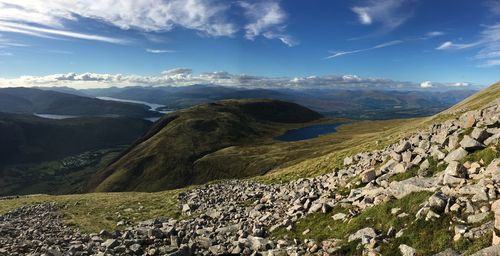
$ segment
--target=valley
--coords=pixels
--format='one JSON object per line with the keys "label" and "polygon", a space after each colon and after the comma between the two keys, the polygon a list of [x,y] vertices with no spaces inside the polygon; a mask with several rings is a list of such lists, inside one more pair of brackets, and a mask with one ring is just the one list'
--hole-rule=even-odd
{"label": "valley", "polygon": [[442,1],[406,0],[295,1],[277,0],[28,0],[0,0],[0,256],[500,256],[500,0],[464,0]]}
{"label": "valley", "polygon": [[[500,172],[498,135],[500,111],[498,99],[500,84],[496,84],[444,112],[430,117],[404,120],[354,122],[340,126],[336,133],[300,142],[279,142],[265,146],[278,148],[287,144],[286,151],[293,155],[293,147],[314,150],[306,146],[331,145],[313,149],[319,153],[274,169],[264,175],[242,180],[222,180],[203,185],[190,186],[182,189],[151,193],[131,192],[55,196],[37,195],[1,200],[0,205],[3,213],[14,210],[1,217],[5,225],[18,225],[20,218],[27,224],[33,218],[54,230],[53,240],[64,234],[75,234],[75,229],[82,229],[85,233],[73,236],[72,243],[61,241],[61,247],[94,252],[105,251],[111,253],[121,250],[128,253],[174,253],[178,255],[203,254],[249,254],[253,252],[279,254],[302,253],[309,254],[354,255],[373,252],[389,255],[411,252],[430,255],[445,251],[470,255],[494,255],[498,250],[496,230],[500,211],[498,201],[498,176]],[[20,252],[24,249],[9,238],[14,236],[31,237],[29,233],[18,231],[5,231],[8,235],[3,240],[10,250]],[[241,144],[236,152],[252,151],[252,145]],[[55,216],[46,220],[36,219],[37,214],[49,214]],[[232,155],[219,150],[214,153],[224,157]],[[56,217],[56,211],[65,212],[64,218]],[[80,241],[93,241],[91,248]],[[347,138],[336,144],[331,142],[342,137]],[[115,206],[117,211],[109,212],[108,206]],[[268,159],[273,150],[269,150],[263,157]],[[137,239],[143,239],[143,243],[133,244]],[[140,142],[154,138],[155,133]],[[160,132],[164,125],[152,130]],[[104,228],[117,232],[99,231]],[[262,151],[254,145],[256,152]],[[246,104],[259,104],[251,101]]]}

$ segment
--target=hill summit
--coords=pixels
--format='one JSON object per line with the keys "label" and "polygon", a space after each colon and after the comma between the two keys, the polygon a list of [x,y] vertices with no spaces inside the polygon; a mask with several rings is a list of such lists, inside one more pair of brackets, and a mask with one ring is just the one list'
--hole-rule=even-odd
{"label": "hill summit", "polygon": [[283,126],[290,124],[305,123],[320,119],[321,115],[297,104],[273,100],[250,100],[229,100],[205,104],[168,114],[156,123],[143,137],[138,140],[115,161],[106,168],[96,174],[90,183],[90,188],[99,191],[155,191],[180,187],[192,184],[198,184],[217,179],[226,178],[239,178],[261,174],[262,170],[257,170],[261,173],[246,173],[235,170],[231,172],[221,171],[217,168],[206,169],[206,165],[201,165],[197,162],[208,154],[221,150],[225,148],[271,138],[281,131]]}

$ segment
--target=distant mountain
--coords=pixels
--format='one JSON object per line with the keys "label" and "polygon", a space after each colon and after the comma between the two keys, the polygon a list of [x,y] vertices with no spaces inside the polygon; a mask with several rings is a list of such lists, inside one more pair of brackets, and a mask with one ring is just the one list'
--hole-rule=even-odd
{"label": "distant mountain", "polygon": [[207,155],[213,152],[237,145],[252,144],[272,137],[283,131],[283,127],[295,123],[304,123],[316,120],[323,116],[300,105],[281,101],[267,100],[229,100],[200,105],[168,114],[154,124],[147,134],[137,141],[112,164],[97,173],[90,183],[90,189],[98,191],[155,191],[180,187],[192,184],[200,184],[214,179],[246,177],[261,174],[263,170],[253,170],[259,173],[248,173],[236,169],[231,172],[221,172],[211,171],[215,166],[208,168],[195,164]]}
{"label": "distant mountain", "polygon": [[0,166],[9,164],[30,163],[56,159],[81,153],[88,150],[93,150],[112,147],[119,145],[127,145],[131,143],[140,136],[150,127],[151,123],[142,119],[130,118],[103,118],[97,117],[75,118],[60,120],[56,120],[40,118],[32,115],[0,113]]}
{"label": "distant mountain", "polygon": [[[0,91],[0,112],[13,113],[34,114],[32,113],[67,115],[99,116],[104,115],[112,115],[138,117],[145,117],[156,116],[159,114],[149,110],[148,106],[138,104],[101,100],[90,97],[85,97],[72,94],[58,92],[31,88],[2,88]],[[68,89],[67,92],[75,92]]]}
{"label": "distant mountain", "polygon": [[173,87],[168,86],[160,87],[137,87],[115,88],[81,90],[81,92],[93,96],[104,96],[123,99],[136,100],[165,105],[165,109],[176,109],[190,107],[198,104],[227,99],[264,98],[288,101],[302,105],[326,115],[330,116],[360,119],[387,119],[425,116],[437,113],[455,104],[476,92],[475,90],[426,91],[378,90],[316,89],[253,89],[207,85],[191,85],[193,86]]}

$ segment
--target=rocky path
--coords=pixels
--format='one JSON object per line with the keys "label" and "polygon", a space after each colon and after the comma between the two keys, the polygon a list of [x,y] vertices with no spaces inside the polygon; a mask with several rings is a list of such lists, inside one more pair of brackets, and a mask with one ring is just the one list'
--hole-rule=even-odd
{"label": "rocky path", "polygon": [[[498,101],[481,110],[468,112],[456,119],[433,125],[428,130],[422,131],[382,150],[362,153],[344,159],[344,168],[314,178],[300,179],[286,184],[266,185],[248,181],[232,180],[202,186],[179,195],[180,209],[185,216],[184,220],[160,219],[146,221],[120,231],[84,234],[63,225],[55,205],[47,204],[24,207],[0,217],[0,255],[219,255],[224,254],[247,255],[337,255],[339,241],[334,239],[325,241],[271,240],[270,233],[278,228],[292,229],[296,222],[311,213],[320,212],[327,214],[340,205],[350,205],[348,213],[332,213],[335,220],[347,222],[365,210],[388,201],[401,199],[414,192],[427,191],[434,193],[420,207],[414,218],[430,221],[446,214],[463,216],[463,220],[455,217],[448,227],[456,233],[454,239],[479,239],[493,233],[492,246],[477,255],[500,255],[500,199],[500,160],[497,153],[492,159],[470,157],[469,161],[463,160],[485,150],[497,151],[500,134],[500,109]],[[365,255],[379,255],[380,243],[389,241],[405,230],[395,230],[385,233],[367,226],[348,236],[349,241],[358,240]],[[399,247],[402,255],[415,255],[415,249],[403,244]],[[449,250],[439,255],[458,255]],[[409,173],[414,174],[407,177],[403,175]],[[347,188],[347,193],[339,193]]]}

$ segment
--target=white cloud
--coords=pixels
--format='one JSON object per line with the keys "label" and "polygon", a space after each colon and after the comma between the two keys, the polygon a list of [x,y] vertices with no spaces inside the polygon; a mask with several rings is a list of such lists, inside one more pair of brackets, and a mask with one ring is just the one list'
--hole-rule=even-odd
{"label": "white cloud", "polygon": [[476,43],[463,44],[453,43],[452,41],[448,41],[443,43],[435,49],[440,50],[447,50],[454,49],[456,50],[465,49],[477,46],[480,43],[474,42]]}
{"label": "white cloud", "polygon": [[368,48],[354,50],[348,51],[343,51],[331,52],[331,55],[326,57],[326,59],[331,59],[339,57],[345,55],[353,54],[363,52],[369,51],[382,48],[388,47],[404,43],[404,41],[400,40],[393,40],[395,41],[391,41],[384,43],[382,43],[372,47]]}
{"label": "white cloud", "polygon": [[269,1],[246,2],[240,2],[240,6],[244,9],[244,13],[249,22],[245,27],[245,37],[250,40],[252,40],[261,35],[269,39],[278,39],[289,46],[293,46],[297,44],[296,40],[295,40],[284,32],[285,28],[284,24],[287,18],[286,14],[282,9],[278,1],[273,0]]}
{"label": "white cloud", "polygon": [[478,40],[468,43],[457,44],[450,41],[445,42],[440,45],[435,49],[442,50],[458,50],[476,47],[480,48],[480,49],[473,58],[480,61],[478,67],[491,67],[500,65],[500,23],[497,23],[493,25],[484,26],[483,30],[480,32]]}
{"label": "white cloud", "polygon": [[423,88],[429,88],[433,87],[433,85],[431,81],[425,81],[421,83],[420,82],[420,87]]}
{"label": "white cloud", "polygon": [[[211,36],[233,36],[243,29],[246,38],[253,39],[259,35],[269,39],[278,39],[288,45],[295,45],[296,41],[290,36],[285,33],[286,14],[277,0],[263,1],[244,0],[234,5],[234,1],[220,0],[143,0],[139,1],[119,0],[96,1],[90,0],[76,0],[72,1],[64,0],[31,0],[27,1],[11,0],[0,0],[0,31],[50,38],[65,37],[100,41],[112,43],[122,43],[127,40],[119,38],[113,38],[96,34],[84,33],[67,29],[69,23],[78,21],[82,18],[90,19],[117,27],[124,30],[137,30],[145,33],[154,32],[167,32],[179,27],[197,31],[203,34]],[[242,21],[233,17],[240,14],[243,8],[246,19]]]}
{"label": "white cloud", "polygon": [[444,35],[446,33],[439,31],[433,31],[429,32],[425,35],[428,37],[435,37]]}
{"label": "white cloud", "polygon": [[464,82],[458,82],[450,84],[450,86],[461,87],[467,87],[471,85],[470,83]]}
{"label": "white cloud", "polygon": [[33,23],[53,27],[63,27],[65,22],[69,20],[77,20],[78,16],[102,21],[124,29],[136,29],[146,31],[168,31],[178,26],[201,31],[213,35],[232,35],[235,31],[234,25],[226,21],[223,14],[230,7],[222,2],[197,0],[171,0],[167,1],[157,0],[128,1],[124,0],[93,1],[89,0],[76,0],[72,1],[62,0],[53,0],[49,1],[41,0],[20,1],[14,0],[0,0],[1,9],[0,16],[3,20]]}
{"label": "white cloud", "polygon": [[43,37],[60,36],[80,39],[91,40],[106,42],[111,43],[125,43],[127,40],[121,39],[108,37],[104,36],[87,34],[68,31],[64,30],[44,28],[40,27],[10,22],[4,22],[0,21],[0,31],[20,33],[34,36]]}
{"label": "white cloud", "polygon": [[411,0],[370,0],[364,5],[356,6],[351,9],[358,17],[359,22],[364,25],[371,25],[376,23],[380,24],[387,29],[393,29],[398,27],[401,25],[413,15],[411,8],[409,8],[413,1]]}
{"label": "white cloud", "polygon": [[183,86],[197,84],[212,84],[233,87],[256,88],[284,88],[305,89],[309,88],[320,89],[365,89],[384,90],[388,89],[393,90],[414,90],[427,89],[431,88],[436,90],[443,89],[461,89],[466,85],[459,83],[451,84],[425,82],[418,84],[410,82],[403,82],[386,79],[376,78],[366,78],[355,75],[331,76],[273,77],[255,76],[244,74],[233,74],[223,71],[212,72],[195,75],[190,68],[176,68],[161,72],[160,74],[151,76],[95,73],[78,73],[55,74],[43,76],[24,76],[9,79],[5,78],[0,78],[0,87],[14,87],[18,86],[29,87],[35,87],[66,86],[76,88],[96,88],[136,86]]}
{"label": "white cloud", "polygon": [[177,51],[173,50],[157,49],[148,49],[150,48],[146,49],[146,52],[157,54],[166,53],[174,53]]}

